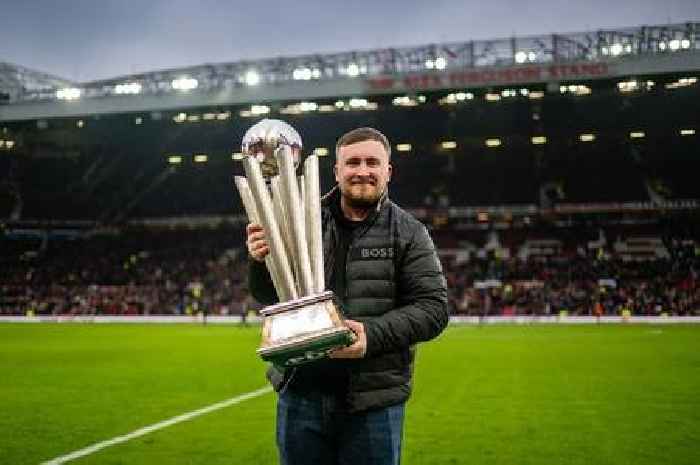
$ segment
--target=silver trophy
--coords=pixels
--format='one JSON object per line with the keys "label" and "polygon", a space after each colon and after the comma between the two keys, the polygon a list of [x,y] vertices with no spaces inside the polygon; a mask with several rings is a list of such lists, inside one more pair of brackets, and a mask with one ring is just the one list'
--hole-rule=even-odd
{"label": "silver trophy", "polygon": [[343,323],[343,319],[332,292],[324,290],[324,275],[318,157],[314,155],[307,156],[303,168],[303,176],[297,179],[296,172],[301,157],[302,141],[297,131],[281,120],[265,119],[251,127],[244,136],[242,146],[245,177],[237,176],[235,182],[250,222],[263,225],[270,250],[265,261],[280,302],[260,311],[263,318],[262,341],[257,353],[265,360],[284,366],[294,366],[325,357],[331,350],[352,344],[355,335]]}

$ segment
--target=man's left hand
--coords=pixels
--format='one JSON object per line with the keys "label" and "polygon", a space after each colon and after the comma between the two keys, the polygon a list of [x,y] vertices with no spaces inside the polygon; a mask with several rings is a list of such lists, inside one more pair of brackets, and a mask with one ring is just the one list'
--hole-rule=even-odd
{"label": "man's left hand", "polygon": [[355,342],[349,346],[343,348],[337,349],[330,353],[329,358],[347,359],[362,358],[365,356],[367,346],[366,333],[365,335],[364,325],[360,322],[353,320],[346,319],[345,322],[346,326],[354,332],[356,336]]}

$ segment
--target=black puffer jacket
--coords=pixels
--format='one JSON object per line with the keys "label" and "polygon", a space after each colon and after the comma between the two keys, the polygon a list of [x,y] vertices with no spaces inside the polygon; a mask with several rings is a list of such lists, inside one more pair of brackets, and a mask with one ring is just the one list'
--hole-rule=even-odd
{"label": "black puffer jacket", "polygon": [[[347,403],[351,411],[358,411],[395,404],[406,400],[410,394],[413,363],[416,343],[434,338],[446,327],[448,320],[446,283],[434,245],[424,225],[388,199],[384,197],[370,217],[354,230],[347,256],[345,274],[346,278],[345,295],[339,296],[345,317],[363,322],[367,338],[367,350],[365,358],[349,361],[349,381]],[[332,202],[340,202],[337,188],[324,197],[322,204],[323,238],[326,284],[331,280],[334,264],[334,254],[338,234],[336,222],[330,207]],[[254,297],[264,304],[272,304],[277,300],[269,276],[261,263],[251,262],[250,273],[250,286]],[[268,375],[277,390],[284,381],[285,375],[275,366]]]}

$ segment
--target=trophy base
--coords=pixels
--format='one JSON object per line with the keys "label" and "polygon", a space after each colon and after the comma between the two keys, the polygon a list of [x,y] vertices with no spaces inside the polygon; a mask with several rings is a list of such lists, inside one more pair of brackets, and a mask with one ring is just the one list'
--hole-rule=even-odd
{"label": "trophy base", "polygon": [[302,298],[267,307],[260,312],[264,318],[262,342],[257,352],[262,359],[280,366],[289,367],[301,365],[326,357],[332,350],[350,345],[355,341],[355,334],[344,325],[332,292],[328,291],[321,294]]}

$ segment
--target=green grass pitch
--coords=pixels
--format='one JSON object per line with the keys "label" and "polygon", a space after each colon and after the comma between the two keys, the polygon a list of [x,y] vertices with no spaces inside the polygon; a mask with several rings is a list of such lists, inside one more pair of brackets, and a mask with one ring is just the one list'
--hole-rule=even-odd
{"label": "green grass pitch", "polygon": [[[420,346],[415,373],[414,394],[408,406],[404,437],[403,464],[596,464],[700,464],[700,326],[607,325],[603,326],[533,326],[452,326],[437,340]],[[178,325],[4,324],[0,326],[0,465],[36,464],[166,419],[263,387],[265,365],[255,357],[260,327]],[[74,460],[75,464],[251,464],[277,464],[274,442],[274,394],[266,394]]]}

